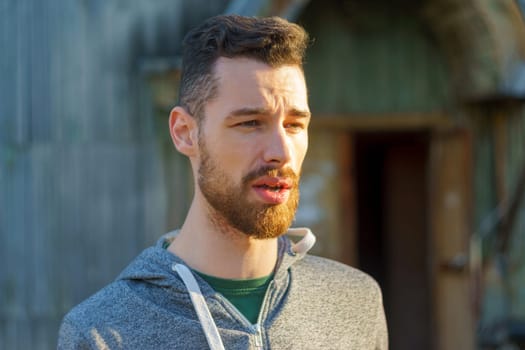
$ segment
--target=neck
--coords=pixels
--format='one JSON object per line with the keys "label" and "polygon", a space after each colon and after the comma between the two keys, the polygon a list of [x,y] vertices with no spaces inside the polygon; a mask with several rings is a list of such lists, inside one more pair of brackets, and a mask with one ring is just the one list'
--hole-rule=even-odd
{"label": "neck", "polygon": [[243,279],[263,277],[272,273],[277,260],[277,239],[256,239],[236,230],[220,218],[211,218],[195,198],[180,232],[167,249],[182,259],[189,267],[205,274],[217,277],[231,279]]}

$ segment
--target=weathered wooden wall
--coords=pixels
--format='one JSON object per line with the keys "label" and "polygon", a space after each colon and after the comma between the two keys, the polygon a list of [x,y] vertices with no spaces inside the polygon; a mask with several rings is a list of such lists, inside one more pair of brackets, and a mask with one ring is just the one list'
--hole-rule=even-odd
{"label": "weathered wooden wall", "polygon": [[[155,241],[168,227],[166,184],[179,180],[165,178],[162,147],[157,140],[147,78],[140,70],[142,59],[153,56],[171,56],[179,53],[181,38],[188,29],[203,18],[222,12],[228,1],[180,0],[83,0],[65,1],[5,0],[0,2],[0,349],[55,349],[59,322],[66,311],[108,282],[141,250]],[[181,197],[187,195],[187,182],[181,182]]]}
{"label": "weathered wooden wall", "polygon": [[521,103],[503,104],[499,109],[493,105],[477,107],[472,119],[477,141],[475,165],[476,165],[474,189],[476,195],[475,218],[477,230],[476,235],[480,242],[483,255],[483,267],[480,323],[482,330],[493,331],[493,327],[510,319],[525,320],[525,290],[524,286],[525,276],[525,204],[522,198],[506,247],[502,253],[498,248],[502,238],[500,228],[501,214],[506,211],[517,191],[518,180],[525,168],[525,107]]}
{"label": "weathered wooden wall", "polygon": [[[525,200],[523,192],[522,195],[521,204],[518,210],[518,214],[510,238],[509,245],[510,293],[509,297],[511,306],[509,317],[517,319],[525,320]],[[508,134],[507,157],[507,190],[510,195],[514,194],[517,190],[518,177],[522,176],[525,169],[525,107],[522,107],[515,115],[511,115],[506,126]]]}
{"label": "weathered wooden wall", "polygon": [[366,113],[371,117],[387,113],[414,112],[430,112],[441,111],[451,105],[448,73],[443,55],[433,37],[417,12],[392,12],[388,7],[381,9],[357,4],[346,9],[336,2],[318,2],[314,1],[307,6],[299,21],[305,24],[314,37],[314,43],[309,52],[305,68],[308,82],[311,107],[318,115],[331,115],[339,113]]}
{"label": "weathered wooden wall", "polygon": [[[3,0],[0,4],[0,349],[54,349],[58,324],[68,309],[114,278],[135,255],[164,232],[180,224],[191,190],[186,166],[182,158],[169,153],[170,146],[153,105],[152,78],[142,68],[150,57],[171,57],[179,54],[182,34],[201,19],[223,11],[229,1],[181,0],[73,0],[69,1]],[[305,67],[310,91],[311,105],[316,117],[339,115],[392,116],[391,124],[400,113],[423,113],[446,110],[453,117],[462,117],[448,84],[450,79],[441,48],[430,33],[427,24],[412,14],[367,13],[339,7],[342,2],[311,1],[300,20],[316,38]],[[339,258],[346,230],[336,212],[344,186],[338,167],[340,146],[346,147],[343,128],[336,135],[328,128],[312,129],[310,155],[305,164],[302,201],[296,223],[311,225],[321,238],[316,251]],[[487,323],[498,319],[503,304],[510,302],[512,314],[522,318],[525,314],[525,264],[523,250],[525,235],[525,209],[523,205],[513,233],[509,258],[512,264],[509,291],[501,291],[501,280],[486,280],[487,291],[483,310]],[[489,115],[474,115],[471,122],[475,130],[474,223],[475,227],[498,202],[495,180],[494,134]],[[505,189],[511,193],[524,158],[525,113],[522,105],[503,118],[506,131]]]}
{"label": "weathered wooden wall", "polygon": [[[503,48],[521,47],[524,39],[520,30],[524,23],[511,25],[520,15],[507,9],[511,1],[502,2],[500,7],[487,9],[489,3],[495,2],[458,1],[456,5],[470,7],[466,12],[472,15],[473,22],[461,22],[462,17],[446,18],[438,16],[429,18],[432,13],[393,11],[385,2],[379,6],[355,2],[338,2],[311,2],[299,18],[313,36],[315,40],[307,58],[305,69],[309,87],[310,103],[315,116],[311,130],[310,157],[305,160],[304,178],[317,176],[322,170],[313,170],[319,162],[324,170],[341,164],[338,154],[351,153],[350,145],[338,150],[337,137],[347,129],[388,130],[418,126],[416,121],[406,116],[431,117],[435,111],[447,117],[450,126],[464,130],[473,138],[472,162],[474,166],[468,178],[462,191],[473,192],[472,202],[466,197],[468,209],[461,218],[468,223],[460,232],[467,238],[478,235],[483,221],[501,201],[515,191],[517,179],[525,162],[525,107],[523,102],[515,101],[507,105],[514,95],[490,101],[480,100],[489,90],[493,96],[511,94],[506,90],[497,91],[500,67],[482,55],[510,55],[514,49],[502,52]],[[499,261],[489,261],[483,266],[481,286],[465,293],[470,300],[461,304],[461,312],[473,312],[470,303],[475,301],[475,292],[483,291],[479,326],[493,325],[511,318],[525,319],[525,256],[524,252],[525,228],[525,205],[521,205],[510,239],[509,249],[506,256],[508,264],[505,277],[498,269]],[[320,247],[332,257],[341,257],[342,243],[351,234],[352,228],[334,225],[325,218],[311,224],[316,229],[322,243]],[[325,182],[321,182],[315,202],[336,212],[341,205],[339,194],[345,192],[345,181],[352,181],[351,174],[345,179],[327,174]],[[482,242],[484,258],[490,259],[494,232],[488,232]],[[471,326],[464,324],[451,333],[455,337],[470,337]],[[452,31],[440,32],[450,21],[460,24],[464,31],[456,34]],[[504,31],[499,27],[476,27],[476,21],[492,23],[504,23]],[[472,37],[477,34],[477,30],[485,33],[492,41]],[[433,4],[446,8],[451,2],[435,0]],[[479,99],[463,100],[465,95],[476,95]],[[479,47],[479,52],[471,52],[469,44]],[[341,230],[338,236],[332,237],[334,228]],[[453,216],[443,218],[445,223],[453,221]],[[465,81],[465,75],[473,75],[472,81]],[[446,298],[449,294],[445,292],[435,297]],[[443,190],[439,194],[443,199],[448,193]],[[469,69],[456,69],[459,63]],[[476,13],[483,7],[483,17]],[[461,81],[468,93],[461,91]],[[325,134],[333,135],[330,139],[323,139]],[[519,62],[517,50],[513,59]],[[461,43],[456,42],[456,35],[461,37]],[[448,169],[457,175],[458,169]],[[453,50],[446,40],[453,42]],[[452,309],[451,316],[460,309]],[[456,275],[448,278],[459,280]],[[448,322],[451,330],[454,322]]]}
{"label": "weathered wooden wall", "polygon": [[[312,34],[313,42],[306,59],[305,72],[309,90],[309,101],[314,117],[312,122],[310,146],[303,170],[302,195],[297,217],[298,224],[307,225],[314,229],[319,239],[314,252],[350,263],[356,259],[347,249],[352,243],[352,230],[343,216],[353,216],[341,210],[341,194],[348,190],[352,170],[342,168],[352,152],[348,134],[357,130],[397,130],[404,127],[414,128],[412,117],[421,119],[446,109],[453,103],[450,98],[447,72],[443,56],[421,19],[417,15],[373,9],[364,5],[358,9],[350,8],[345,12],[340,3],[312,1],[305,8],[298,20]],[[375,124],[370,119],[378,120]]]}

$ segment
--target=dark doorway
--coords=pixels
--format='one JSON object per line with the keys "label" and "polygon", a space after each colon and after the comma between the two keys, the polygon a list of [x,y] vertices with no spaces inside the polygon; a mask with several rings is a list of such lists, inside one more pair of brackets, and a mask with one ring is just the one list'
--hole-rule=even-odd
{"label": "dark doorway", "polygon": [[355,138],[355,163],[357,187],[357,221],[358,261],[359,267],[373,276],[378,281],[382,288],[390,336],[390,348],[394,350],[431,349],[431,336],[429,272],[428,225],[428,184],[429,134],[425,132],[390,132],[388,133],[356,133]]}

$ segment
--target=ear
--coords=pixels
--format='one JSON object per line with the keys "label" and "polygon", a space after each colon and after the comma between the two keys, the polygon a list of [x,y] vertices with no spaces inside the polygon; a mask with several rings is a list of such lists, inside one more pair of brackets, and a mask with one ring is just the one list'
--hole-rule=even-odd
{"label": "ear", "polygon": [[192,157],[196,155],[198,150],[198,142],[197,138],[198,132],[198,127],[194,118],[183,108],[179,106],[175,106],[170,113],[169,124],[170,132],[172,140],[177,150],[181,153],[189,157]]}

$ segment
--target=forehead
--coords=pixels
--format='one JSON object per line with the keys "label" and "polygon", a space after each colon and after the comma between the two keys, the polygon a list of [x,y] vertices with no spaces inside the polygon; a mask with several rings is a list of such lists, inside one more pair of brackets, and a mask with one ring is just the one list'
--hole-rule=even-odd
{"label": "forehead", "polygon": [[304,75],[300,67],[295,65],[285,65],[277,67],[272,67],[264,63],[248,58],[226,58],[222,57],[217,60],[214,70],[215,75],[218,81],[218,90],[217,99],[222,101],[229,100],[231,104],[240,105],[244,104],[253,105],[258,105],[270,103],[275,103],[277,99],[284,103],[293,105],[293,108],[308,109],[307,102],[307,93]]}

